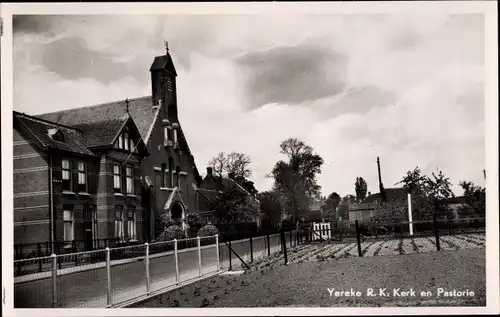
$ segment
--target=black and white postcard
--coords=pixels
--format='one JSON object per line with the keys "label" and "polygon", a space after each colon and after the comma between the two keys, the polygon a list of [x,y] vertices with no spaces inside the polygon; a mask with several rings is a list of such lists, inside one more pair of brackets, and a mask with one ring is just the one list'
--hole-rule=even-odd
{"label": "black and white postcard", "polygon": [[499,313],[498,210],[498,65],[497,3],[493,1],[380,2],[238,3],[128,3],[2,4],[2,256],[3,304],[8,316],[47,315],[227,315],[444,314]]}

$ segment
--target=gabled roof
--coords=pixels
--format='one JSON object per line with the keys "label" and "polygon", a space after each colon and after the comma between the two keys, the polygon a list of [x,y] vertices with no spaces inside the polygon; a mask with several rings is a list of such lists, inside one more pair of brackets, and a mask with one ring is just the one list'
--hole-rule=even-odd
{"label": "gabled roof", "polygon": [[159,56],[155,57],[155,58],[150,68],[150,71],[166,70],[171,72],[175,76],[177,76],[176,70],[171,57],[169,53],[166,54],[168,55]]}
{"label": "gabled roof", "polygon": [[[86,139],[82,131],[78,129],[64,125],[59,125],[55,123],[32,116],[27,115],[14,111],[13,114],[14,122],[20,125],[22,129],[26,130],[33,135],[41,146],[45,148],[51,148],[85,155],[96,156],[87,148]],[[59,129],[64,137],[64,142],[61,142],[51,139],[48,134],[48,129],[55,129],[53,128]]]}
{"label": "gabled roof", "polygon": [[[36,117],[62,124],[70,126],[76,126],[94,124],[97,122],[108,122],[113,125],[118,118],[122,118],[126,116],[126,102],[124,100],[106,103],[93,106],[84,107],[49,113],[37,115]],[[129,99],[129,112],[137,127],[145,143],[147,143],[147,138],[150,128],[154,123],[157,118],[159,109],[154,107],[150,96]]]}

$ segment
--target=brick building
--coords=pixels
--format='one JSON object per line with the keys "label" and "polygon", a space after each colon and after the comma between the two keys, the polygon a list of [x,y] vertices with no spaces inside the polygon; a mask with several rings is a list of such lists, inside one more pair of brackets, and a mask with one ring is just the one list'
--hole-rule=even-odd
{"label": "brick building", "polygon": [[[87,172],[90,177],[88,195],[68,195],[68,199],[74,199],[75,223],[84,221],[79,210],[85,207],[85,215],[93,215],[98,234],[93,237],[111,238],[122,232],[126,235],[126,217],[133,214],[136,220],[136,235],[139,242],[155,238],[155,223],[163,212],[187,227],[186,219],[188,212],[196,212],[196,187],[202,182],[178,117],[176,83],[177,74],[169,51],[164,55],[155,57],[149,70],[151,74],[152,95],[126,100],[38,115],[20,120],[21,114],[15,114],[16,130],[24,126],[24,121],[36,122],[41,134],[47,134],[47,128],[58,128],[75,146],[71,155],[85,156]],[[19,226],[14,243],[47,241],[50,237],[49,229],[50,217],[49,186],[46,157],[35,160],[24,161],[24,171],[14,171],[16,184],[15,193],[18,208],[25,208],[26,213],[16,208],[16,222]],[[15,133],[14,150],[16,156],[37,153],[30,143],[37,138],[31,131]],[[125,161],[133,166],[134,196],[123,194],[117,186],[118,179],[126,179],[130,170],[118,169],[114,163]],[[27,190],[23,187],[32,182],[33,174],[37,178],[44,178],[40,185]],[[36,204],[38,209],[26,209],[33,192],[38,192]],[[62,211],[67,203],[65,195],[64,201],[58,201],[57,219],[64,217]],[[70,160],[71,173],[77,178],[78,169],[77,158]],[[118,134],[110,128],[116,127],[125,120],[127,129]],[[52,154],[54,167],[60,168],[61,153]],[[26,228],[33,221],[37,222],[36,233],[28,234]],[[55,240],[59,241],[61,227],[57,226]],[[75,239],[81,237],[82,229],[75,229]],[[133,154],[125,155],[133,148],[137,148]],[[49,138],[52,143],[61,143]],[[106,144],[100,139],[107,139]]]}
{"label": "brick building", "polygon": [[[198,205],[199,215],[203,223],[212,223],[217,221],[214,217],[212,208],[212,203],[217,199],[217,195],[226,189],[235,189],[245,194],[248,199],[248,201],[256,210],[260,210],[260,201],[243,187],[230,177],[221,177],[213,174],[213,167],[207,167],[206,175],[199,185],[197,203]],[[262,222],[261,216],[257,216],[253,219],[259,229]]]}
{"label": "brick building", "polygon": [[16,112],[13,113],[14,141],[14,239],[16,244],[48,243],[54,242],[55,251],[90,249],[94,248],[98,239],[108,239],[122,242],[140,240],[143,235],[141,225],[144,213],[140,201],[139,164],[149,154],[140,137],[137,127],[129,114],[114,119],[105,123],[97,122],[90,124],[69,126]]}

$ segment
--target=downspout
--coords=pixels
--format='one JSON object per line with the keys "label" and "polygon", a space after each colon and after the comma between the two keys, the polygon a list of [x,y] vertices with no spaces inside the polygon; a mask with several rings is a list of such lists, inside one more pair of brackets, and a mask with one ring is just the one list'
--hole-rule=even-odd
{"label": "downspout", "polygon": [[55,252],[55,237],[54,239],[55,233],[55,229],[54,208],[53,187],[53,171],[52,156],[50,152],[49,153],[49,187],[50,193],[49,197],[50,201],[49,203],[50,209],[50,232],[51,250],[54,255]]}

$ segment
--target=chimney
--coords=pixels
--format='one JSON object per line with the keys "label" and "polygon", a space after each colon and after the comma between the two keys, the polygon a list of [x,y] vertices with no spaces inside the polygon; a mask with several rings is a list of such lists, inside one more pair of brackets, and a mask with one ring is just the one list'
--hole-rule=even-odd
{"label": "chimney", "polygon": [[379,157],[377,157],[377,161],[378,173],[379,182],[379,186],[382,186],[381,173],[380,166],[380,162]]}
{"label": "chimney", "polygon": [[371,194],[370,190],[368,193],[368,196],[372,195]]}
{"label": "chimney", "polygon": [[207,172],[207,176],[210,176],[210,178],[213,174],[213,169],[212,167],[208,167],[206,168]]}
{"label": "chimney", "polygon": [[235,178],[235,174],[231,172],[231,173],[228,174],[228,178],[232,180],[236,179]]}

